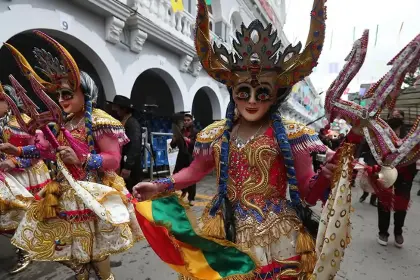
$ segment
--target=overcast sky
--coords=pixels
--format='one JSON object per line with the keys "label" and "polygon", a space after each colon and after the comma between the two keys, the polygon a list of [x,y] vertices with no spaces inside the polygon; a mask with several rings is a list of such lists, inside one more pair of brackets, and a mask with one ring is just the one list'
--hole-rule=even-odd
{"label": "overcast sky", "polygon": [[[389,70],[389,66],[386,65],[400,50],[420,32],[420,0],[400,0],[396,1],[386,0],[327,0],[327,33],[323,51],[320,58],[318,67],[310,77],[316,89],[322,91],[326,90],[337,75],[337,73],[330,73],[330,63],[339,63],[339,71],[344,64],[344,59],[351,50],[353,42],[353,31],[355,27],[356,40],[362,35],[364,29],[370,29],[368,52],[363,67],[350,85],[350,92],[358,91],[360,83],[374,82],[380,78]],[[293,43],[300,41],[305,44],[309,28],[310,12],[314,0],[286,0],[287,6],[287,14],[285,32],[289,40]],[[379,25],[377,42],[375,47],[376,26]],[[400,36],[399,32],[403,21],[404,23]]]}

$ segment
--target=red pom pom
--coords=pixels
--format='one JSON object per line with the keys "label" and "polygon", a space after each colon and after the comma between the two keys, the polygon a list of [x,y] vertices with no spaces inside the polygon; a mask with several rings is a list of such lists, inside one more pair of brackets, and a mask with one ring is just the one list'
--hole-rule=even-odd
{"label": "red pom pom", "polygon": [[373,168],[373,172],[375,173],[379,173],[381,170],[381,166],[377,165],[374,165]]}

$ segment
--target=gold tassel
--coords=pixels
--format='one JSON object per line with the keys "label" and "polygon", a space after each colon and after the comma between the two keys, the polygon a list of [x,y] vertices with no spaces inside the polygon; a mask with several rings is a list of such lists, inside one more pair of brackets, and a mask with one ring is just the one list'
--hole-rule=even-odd
{"label": "gold tassel", "polygon": [[316,264],[317,258],[316,254],[314,251],[306,253],[302,254],[301,255],[301,266],[300,266],[302,274],[303,273],[313,273]]}
{"label": "gold tassel", "polygon": [[43,221],[44,219],[48,219],[57,217],[58,211],[58,201],[59,187],[60,187],[59,183],[55,181],[52,181],[46,185],[44,189],[44,197],[37,205],[37,216],[40,221]]}
{"label": "gold tassel", "polygon": [[216,214],[214,217],[210,217],[206,219],[205,218],[204,224],[202,230],[202,234],[211,237],[219,239],[225,239],[226,235],[224,227],[224,222],[220,214]]}
{"label": "gold tassel", "polygon": [[300,268],[302,273],[308,274],[313,272],[316,264],[317,258],[315,251],[315,242],[313,238],[305,229],[303,225],[302,225],[299,232],[296,242],[296,253],[301,256],[301,264]]}
{"label": "gold tassel", "polygon": [[314,251],[315,249],[315,242],[312,236],[305,230],[304,226],[302,226],[298,235],[296,243],[296,253],[298,254],[302,254]]}
{"label": "gold tassel", "polygon": [[111,187],[117,190],[118,191],[123,191],[125,186],[125,182],[123,178],[115,173],[112,174],[107,172],[103,177],[102,179],[102,183],[107,186]]}
{"label": "gold tassel", "polygon": [[10,209],[10,203],[6,201],[2,200],[0,200],[0,213],[3,213]]}

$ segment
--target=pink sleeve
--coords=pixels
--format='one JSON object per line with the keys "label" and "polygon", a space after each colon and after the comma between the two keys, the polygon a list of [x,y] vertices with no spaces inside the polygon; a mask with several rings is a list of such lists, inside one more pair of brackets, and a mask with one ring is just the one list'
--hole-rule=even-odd
{"label": "pink sleeve", "polygon": [[189,167],[183,169],[177,173],[172,176],[173,181],[174,180],[176,189],[182,189],[194,184],[198,182],[214,169],[214,161],[212,155],[202,156],[196,156],[192,163],[191,163]]}
{"label": "pink sleeve", "polygon": [[102,165],[102,169],[108,171],[114,171],[118,169],[120,165],[121,159],[121,150],[120,145],[117,138],[108,134],[104,134],[99,138],[96,139],[96,144],[100,151],[99,155],[101,155],[103,160]]}

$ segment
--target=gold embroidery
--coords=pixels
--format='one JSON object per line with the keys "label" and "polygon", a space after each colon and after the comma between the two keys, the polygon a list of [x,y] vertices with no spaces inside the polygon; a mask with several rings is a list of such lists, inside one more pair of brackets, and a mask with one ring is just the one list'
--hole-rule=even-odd
{"label": "gold embroidery", "polygon": [[[12,115],[10,118],[10,119],[7,125],[14,128],[20,129],[20,125],[19,124],[17,121],[17,120],[16,116]],[[25,114],[21,114],[21,116],[25,123],[28,123],[31,119],[30,117]]]}
{"label": "gold embroidery", "polygon": [[[235,153],[244,157],[249,166],[249,177],[245,179],[243,183],[237,182],[230,175],[227,184],[227,189],[229,200],[235,202],[239,200],[243,206],[257,210],[263,218],[265,214],[257,203],[252,203],[251,200],[255,200],[261,202],[274,197],[281,198],[282,196],[276,187],[269,184],[269,179],[270,171],[274,162],[278,159],[279,153],[277,149],[277,145],[273,138],[265,135],[260,135],[248,143],[243,148],[239,149],[231,142],[230,147],[230,152],[229,159]],[[214,143],[213,150],[215,162],[220,162],[221,140]],[[233,162],[230,160],[229,164],[231,170],[237,170],[239,162]],[[217,180],[219,180],[220,172],[220,166],[216,164]],[[283,173],[278,176],[284,176]]]}
{"label": "gold embroidery", "polygon": [[308,135],[311,136],[316,135],[316,131],[308,127],[301,123],[298,123],[293,121],[282,119],[284,125],[286,129],[286,132],[288,136],[288,139],[291,140],[298,138],[304,135]]}
{"label": "gold embroidery", "polygon": [[[19,227],[12,241],[13,245],[30,253],[32,259],[42,261],[56,261],[75,260],[81,263],[85,263],[102,259],[107,256],[123,252],[134,246],[134,242],[130,227],[127,223],[116,226],[100,221],[93,223],[94,222],[71,223],[65,220],[57,219],[48,220],[44,222],[40,222],[36,220],[34,210],[37,207],[31,207],[27,213],[24,225]],[[109,245],[102,244],[97,239],[94,250],[94,241],[97,234],[110,237],[105,242]]]}
{"label": "gold embroidery", "polygon": [[224,132],[226,120],[222,120],[213,123],[208,126],[201,131],[197,136],[197,140],[196,141],[200,143],[211,143],[213,142],[221,136],[222,136],[223,132]]}
{"label": "gold embroidery", "polygon": [[117,120],[105,112],[99,109],[93,109],[92,114],[92,122],[93,130],[96,130],[97,128],[98,127],[107,125],[115,128],[119,128],[124,129],[124,128],[121,122]]}
{"label": "gold embroidery", "polygon": [[281,236],[285,236],[288,238],[292,238],[292,234],[297,231],[301,223],[294,211],[285,209],[279,213],[270,212],[266,214],[266,218],[261,222],[256,220],[253,216],[249,216],[246,220],[241,220],[237,219],[236,223],[237,239],[237,243],[243,248],[248,248],[256,246],[262,247],[266,247],[278,241]]}
{"label": "gold embroidery", "polygon": [[[275,160],[277,155],[277,151],[268,145],[260,145],[257,147],[253,147],[253,145],[248,146],[250,147],[245,146],[245,151],[247,160],[251,168],[254,167],[257,169],[259,174],[256,176],[250,176],[244,183],[244,189],[241,197],[241,201],[243,205],[256,209],[263,218],[264,214],[261,208],[256,205],[248,200],[248,196],[255,195],[261,195],[266,198],[268,198],[275,192],[275,188],[274,188],[268,184],[269,174],[272,165]],[[257,176],[261,178],[258,180]]]}
{"label": "gold embroidery", "polygon": [[[65,237],[70,237],[70,223],[64,220],[54,219],[53,222],[45,221],[47,222],[37,222],[35,215],[36,207],[30,207],[27,213],[26,217],[28,220],[29,226],[25,226],[21,231],[21,236],[22,240],[25,245],[24,250],[33,253],[33,259],[42,259],[47,260],[52,258],[55,254],[56,244],[59,246],[64,246],[72,242],[71,238],[62,238]],[[33,227],[34,223],[37,223],[37,228]]]}

